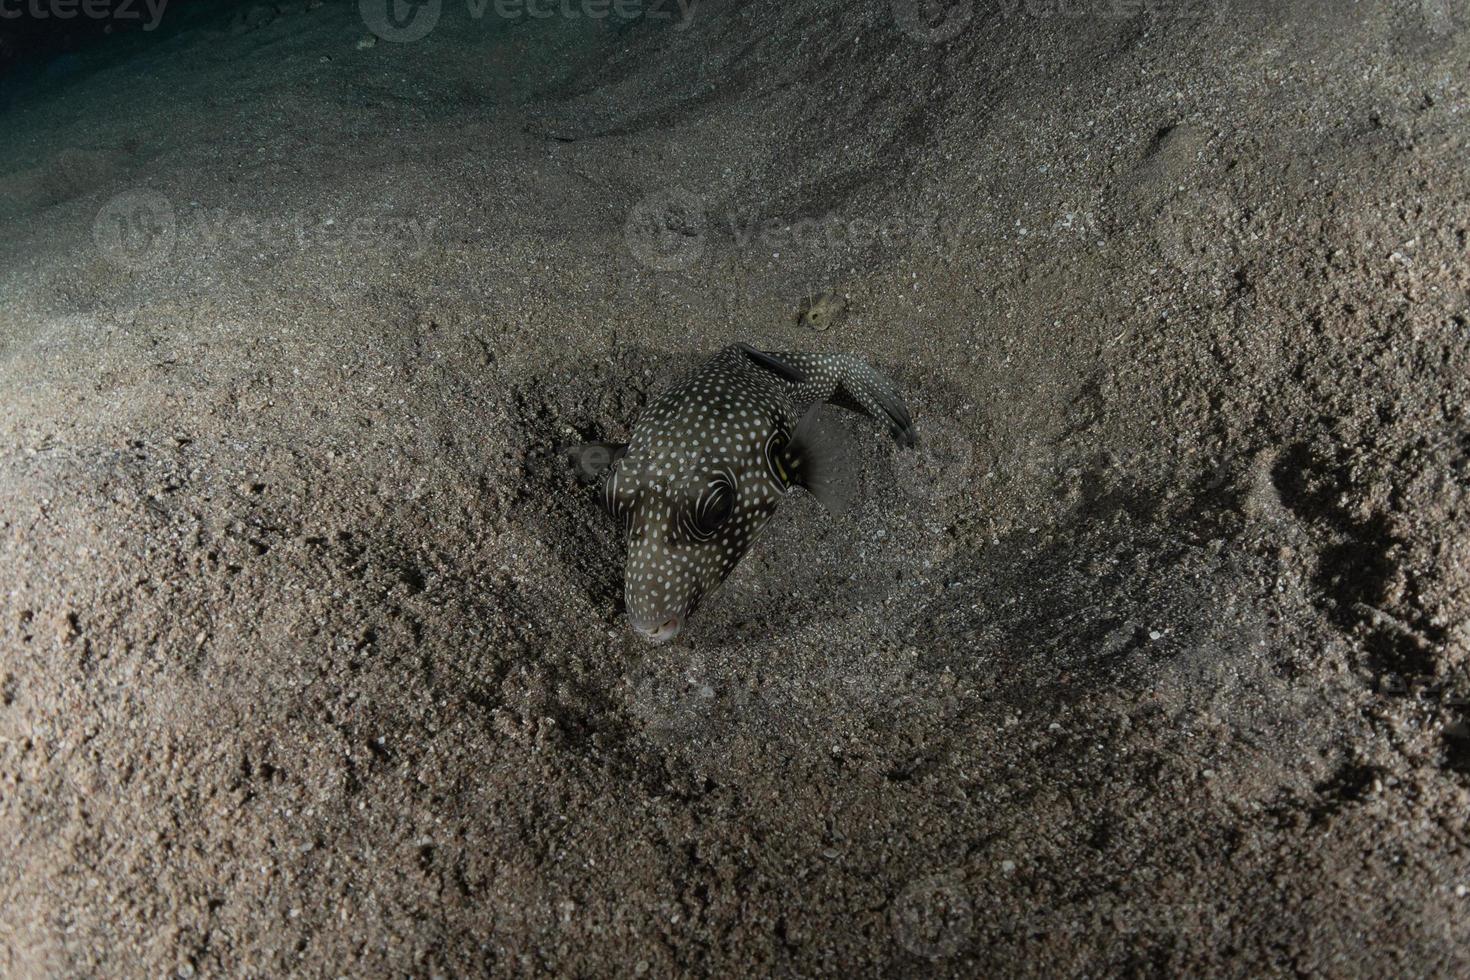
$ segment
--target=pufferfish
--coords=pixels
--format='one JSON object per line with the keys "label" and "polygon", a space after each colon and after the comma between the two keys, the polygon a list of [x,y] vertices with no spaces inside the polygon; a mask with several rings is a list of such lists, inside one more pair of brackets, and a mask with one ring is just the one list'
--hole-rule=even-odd
{"label": "pufferfish", "polygon": [[722,349],[697,371],[668,389],[639,416],[628,444],[592,443],[573,451],[584,472],[601,480],[601,505],[628,535],[624,595],[632,628],[653,642],[666,642],[681,631],[699,604],[719,587],[745,555],[787,494],[799,487],[812,494],[832,513],[842,512],[850,496],[851,480],[842,448],[819,424],[819,410],[825,402],[866,414],[885,425],[899,445],[914,446],[917,435],[906,406],[892,382],[854,355],[762,352],[744,343]]}

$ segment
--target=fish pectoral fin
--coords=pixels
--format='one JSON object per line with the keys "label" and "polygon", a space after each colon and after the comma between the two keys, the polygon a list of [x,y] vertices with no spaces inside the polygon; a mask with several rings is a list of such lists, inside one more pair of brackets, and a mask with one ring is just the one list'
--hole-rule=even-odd
{"label": "fish pectoral fin", "polygon": [[797,363],[778,354],[761,351],[745,343],[734,345],[751,361],[757,366],[776,375],[791,384],[801,384],[807,380],[807,374]]}
{"label": "fish pectoral fin", "polygon": [[821,403],[810,408],[802,418],[790,442],[782,452],[785,471],[790,474],[791,485],[799,486],[811,493],[831,514],[840,515],[848,510],[854,495],[856,480],[849,453],[840,434],[819,419]]}
{"label": "fish pectoral fin", "polygon": [[576,478],[583,484],[597,483],[626,452],[628,444],[595,441],[564,448],[562,454]]}

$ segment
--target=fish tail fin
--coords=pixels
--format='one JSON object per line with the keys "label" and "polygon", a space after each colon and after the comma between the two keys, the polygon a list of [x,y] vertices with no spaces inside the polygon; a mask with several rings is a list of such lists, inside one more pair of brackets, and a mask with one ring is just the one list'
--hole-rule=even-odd
{"label": "fish tail fin", "polygon": [[844,360],[839,387],[828,400],[841,407],[866,414],[885,425],[896,442],[905,448],[917,445],[918,435],[908,408],[897,387],[887,376],[857,357],[847,356]]}
{"label": "fish tail fin", "polygon": [[793,437],[784,454],[790,462],[792,483],[808,491],[832,514],[839,515],[848,511],[855,493],[855,474],[850,455],[841,436],[819,420],[819,403],[811,406],[800,421]]}

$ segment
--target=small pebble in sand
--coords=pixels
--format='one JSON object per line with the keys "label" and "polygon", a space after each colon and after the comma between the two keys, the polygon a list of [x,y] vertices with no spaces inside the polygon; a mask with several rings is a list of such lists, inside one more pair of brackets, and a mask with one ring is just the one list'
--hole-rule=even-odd
{"label": "small pebble in sand", "polygon": [[816,295],[805,298],[801,305],[798,316],[798,322],[802,325],[819,332],[827,330],[831,326],[841,321],[847,310],[848,305],[846,299],[827,289]]}
{"label": "small pebble in sand", "polygon": [[1159,640],[1163,635],[1161,631],[1155,630],[1149,631],[1149,639],[1153,641]]}

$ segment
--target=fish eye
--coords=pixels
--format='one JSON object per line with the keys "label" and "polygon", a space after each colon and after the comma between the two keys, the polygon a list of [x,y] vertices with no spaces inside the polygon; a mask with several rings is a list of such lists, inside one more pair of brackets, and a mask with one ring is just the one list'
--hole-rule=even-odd
{"label": "fish eye", "polygon": [[702,541],[712,537],[718,530],[733,514],[735,499],[734,487],[728,480],[720,479],[710,485],[694,505],[693,511],[687,524],[687,529],[693,538]]}

